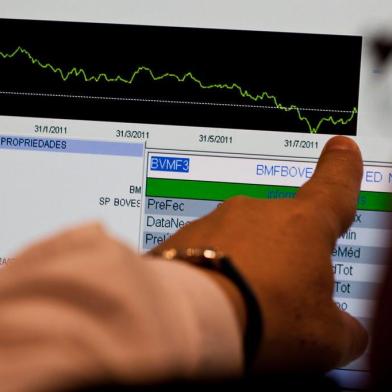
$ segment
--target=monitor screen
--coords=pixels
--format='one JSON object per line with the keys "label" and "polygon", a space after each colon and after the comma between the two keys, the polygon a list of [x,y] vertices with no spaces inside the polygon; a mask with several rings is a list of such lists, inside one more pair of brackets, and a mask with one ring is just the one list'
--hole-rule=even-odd
{"label": "monitor screen", "polygon": [[[81,222],[99,220],[125,242],[142,252],[153,248],[187,223],[210,212],[222,201],[239,194],[267,199],[292,198],[302,184],[312,176],[317,159],[326,141],[335,134],[351,136],[360,144],[365,164],[363,181],[354,224],[338,241],[332,255],[335,278],[334,299],[339,307],[355,316],[366,328],[370,328],[376,296],[382,279],[392,226],[392,145],[390,136],[392,120],[392,36],[392,4],[389,0],[369,1],[348,0],[186,1],[181,0],[155,1],[25,1],[2,1],[0,60],[0,160],[1,201],[0,264],[11,262],[16,251],[42,237]],[[368,350],[361,358],[331,374],[344,388],[364,388],[368,378]]]}

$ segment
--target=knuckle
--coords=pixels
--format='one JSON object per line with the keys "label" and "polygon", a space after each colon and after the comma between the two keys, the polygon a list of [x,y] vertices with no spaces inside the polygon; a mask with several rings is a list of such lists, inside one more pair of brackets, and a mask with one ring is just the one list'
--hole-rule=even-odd
{"label": "knuckle", "polygon": [[226,200],[215,210],[216,214],[222,217],[236,216],[241,217],[247,216],[252,209],[256,207],[255,203],[260,203],[260,200],[255,199],[247,196],[239,195]]}
{"label": "knuckle", "polygon": [[313,200],[308,200],[304,201],[307,205],[309,213],[319,224],[318,226],[326,231],[328,236],[332,235],[335,239],[345,231],[350,225],[354,219],[356,207],[356,198],[349,194],[345,194],[344,192],[340,193],[340,197],[338,198],[335,193],[328,190],[319,189],[320,190]]}
{"label": "knuckle", "polygon": [[221,207],[226,208],[240,208],[244,206],[248,206],[254,199],[250,197],[242,195],[238,195],[230,198],[225,201],[221,204]]}
{"label": "knuckle", "polygon": [[283,218],[287,227],[293,227],[296,231],[300,230],[302,232],[308,232],[309,227],[312,231],[315,223],[314,217],[317,213],[317,211],[314,207],[312,203],[308,203],[307,201],[297,200],[286,200],[281,204],[280,209],[284,209],[284,213]]}

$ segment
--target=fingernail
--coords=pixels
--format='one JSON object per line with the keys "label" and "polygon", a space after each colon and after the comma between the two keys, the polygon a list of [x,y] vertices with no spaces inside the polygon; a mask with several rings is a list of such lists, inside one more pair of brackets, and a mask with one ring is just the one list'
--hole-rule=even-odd
{"label": "fingernail", "polygon": [[334,150],[359,152],[359,148],[355,141],[354,141],[350,138],[343,136],[336,136],[328,140],[324,147],[324,151],[334,151]]}

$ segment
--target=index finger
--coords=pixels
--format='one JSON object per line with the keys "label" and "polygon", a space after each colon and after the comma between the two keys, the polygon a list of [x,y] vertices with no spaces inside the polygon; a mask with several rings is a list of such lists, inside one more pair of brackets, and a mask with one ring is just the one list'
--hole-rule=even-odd
{"label": "index finger", "polygon": [[363,164],[360,150],[358,146],[352,139],[342,136],[336,136],[329,140],[325,146],[321,154],[315,171],[311,179],[300,188],[296,198],[313,204],[317,211],[322,214],[323,220],[330,228],[335,240],[348,229],[352,222],[355,215],[363,171]]}

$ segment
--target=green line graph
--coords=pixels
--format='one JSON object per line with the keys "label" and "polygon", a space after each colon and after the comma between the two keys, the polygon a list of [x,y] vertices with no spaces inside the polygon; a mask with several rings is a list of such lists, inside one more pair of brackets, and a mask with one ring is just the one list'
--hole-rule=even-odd
{"label": "green line graph", "polygon": [[353,121],[358,112],[358,108],[354,107],[346,118],[336,118],[331,115],[323,117],[314,123],[305,115],[303,114],[304,110],[296,105],[292,105],[286,106],[280,103],[277,97],[265,91],[257,94],[253,93],[242,87],[237,83],[233,82],[214,83],[208,84],[197,78],[193,73],[189,71],[181,75],[168,72],[160,74],[155,73],[152,69],[146,66],[139,66],[131,73],[130,77],[125,77],[121,75],[110,76],[106,73],[100,73],[93,75],[89,75],[85,69],[81,68],[73,67],[69,70],[65,70],[52,64],[43,62],[39,59],[35,57],[25,48],[19,46],[11,52],[0,51],[0,58],[5,59],[13,59],[18,56],[23,56],[29,60],[31,64],[58,75],[64,82],[68,81],[71,77],[79,78],[85,82],[96,82],[119,83],[132,85],[137,77],[144,73],[148,75],[153,81],[159,81],[165,79],[172,79],[180,83],[190,80],[201,89],[208,90],[223,90],[234,91],[244,98],[257,103],[267,100],[277,109],[283,112],[294,112],[300,121],[306,124],[306,126],[310,133],[316,134],[324,123],[328,123],[334,126],[341,125],[346,125]]}

